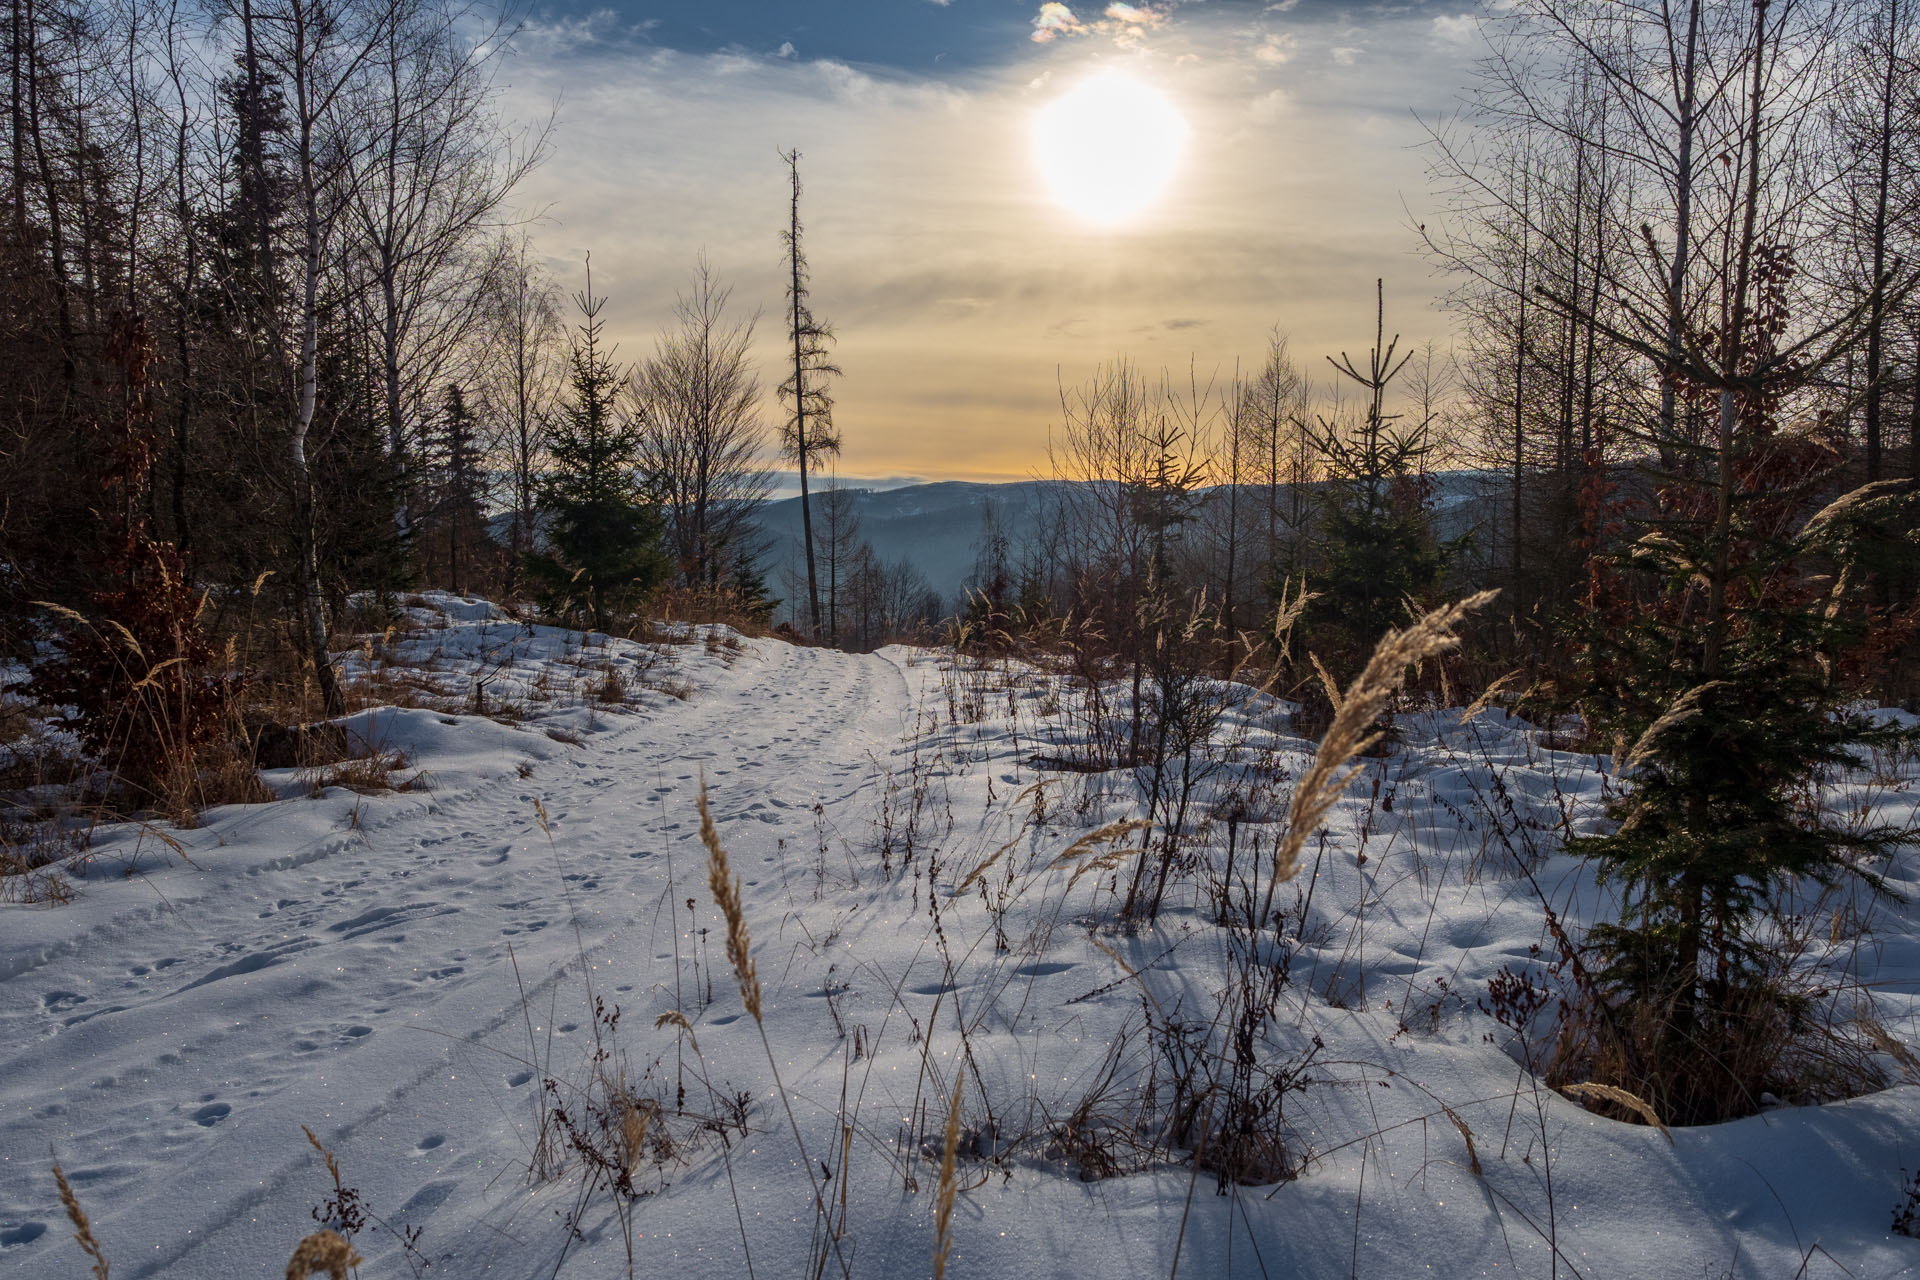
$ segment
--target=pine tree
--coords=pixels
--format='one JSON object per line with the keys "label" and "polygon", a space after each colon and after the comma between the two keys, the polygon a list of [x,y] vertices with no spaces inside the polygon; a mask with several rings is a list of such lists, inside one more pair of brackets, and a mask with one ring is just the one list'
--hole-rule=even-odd
{"label": "pine tree", "polygon": [[448,587],[456,594],[463,592],[463,567],[469,577],[480,566],[475,562],[485,545],[484,478],[481,468],[475,420],[462,387],[456,383],[447,385],[440,416],[430,443],[430,459],[433,469],[430,509],[438,537],[444,538],[447,551]]}
{"label": "pine tree", "polygon": [[569,357],[568,396],[549,428],[550,469],[539,485],[550,553],[531,561],[530,570],[543,585],[543,604],[559,616],[584,618],[595,630],[608,631],[617,615],[632,610],[666,572],[660,545],[662,525],[636,480],[640,433],[615,403],[625,377],[602,344],[600,314],[606,300],[592,295],[590,269],[587,286],[574,300],[581,314]]}
{"label": "pine tree", "polygon": [[1402,428],[1385,410],[1385,389],[1413,356],[1411,352],[1394,361],[1398,337],[1385,342],[1382,284],[1376,280],[1376,341],[1364,373],[1345,354],[1332,364],[1343,376],[1365,388],[1368,398],[1362,421],[1344,434],[1335,423],[1321,417],[1316,442],[1331,477],[1320,533],[1322,568],[1309,624],[1342,634],[1349,652],[1364,655],[1389,628],[1403,621],[1405,601],[1432,588],[1439,579],[1444,559],[1432,539],[1426,512],[1426,481],[1421,471],[1430,448],[1425,420]]}
{"label": "pine tree", "polygon": [[1860,881],[1884,891],[1876,863],[1917,830],[1849,822],[1820,805],[1819,782],[1835,770],[1859,765],[1867,751],[1913,743],[1914,731],[1871,719],[1853,708],[1841,661],[1876,615],[1860,598],[1888,531],[1912,544],[1916,503],[1906,481],[1872,483],[1805,515],[1844,464],[1837,439],[1783,429],[1775,418],[1783,399],[1803,390],[1825,361],[1781,346],[1793,259],[1783,249],[1757,242],[1745,256],[1732,326],[1723,336],[1687,334],[1693,359],[1669,373],[1681,406],[1720,422],[1715,447],[1698,451],[1683,473],[1664,476],[1648,533],[1593,569],[1584,663],[1584,709],[1591,727],[1626,747],[1619,768],[1632,787],[1612,808],[1615,831],[1568,842],[1622,892],[1618,918],[1588,932],[1597,999],[1591,1075],[1644,1096],[1671,1123],[1704,1123],[1756,1111],[1763,1089],[1788,1094],[1795,1082],[1795,1050],[1805,1041],[1805,997],[1772,949],[1782,892],[1797,883]]}

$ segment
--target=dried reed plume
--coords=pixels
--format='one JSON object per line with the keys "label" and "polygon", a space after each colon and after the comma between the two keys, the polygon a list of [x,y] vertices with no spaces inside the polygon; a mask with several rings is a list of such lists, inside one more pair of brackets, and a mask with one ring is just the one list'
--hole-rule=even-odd
{"label": "dried reed plume", "polygon": [[[709,853],[709,888],[727,921],[727,955],[734,968],[746,1009],[753,1016],[773,1080],[813,1192],[817,1223],[830,1224],[832,1220],[817,1172],[808,1152],[762,1018],[761,988],[750,952],[750,938],[745,919],[739,882],[731,873],[728,855],[720,843],[710,814],[705,781],[702,775],[697,803],[701,838]],[[852,1274],[838,1234],[830,1229],[826,1232],[826,1248],[830,1248],[845,1278]],[[809,1272],[817,1277],[824,1272],[825,1254],[816,1254]]]}
{"label": "dried reed plume", "polygon": [[1003,845],[971,871],[958,885],[955,890],[956,896],[963,894],[975,884],[985,879],[994,866],[1011,850],[1021,842],[1017,837]]}
{"label": "dried reed plume", "polygon": [[1470,1172],[1476,1176],[1484,1177],[1483,1167],[1479,1159],[1472,1132],[1466,1121],[1453,1108],[1442,1104],[1442,1110],[1458,1131],[1464,1142],[1469,1159]]}
{"label": "dried reed plume", "polygon": [[1125,836],[1151,827],[1151,820],[1133,819],[1110,823],[1078,838],[1049,865],[1049,870],[1073,865],[1074,869],[1068,885],[1069,890],[1085,875],[1113,869],[1127,858],[1144,853],[1144,846],[1112,848],[1096,857],[1083,862],[1077,860],[1097,845],[1116,841]]}
{"label": "dried reed plume", "polygon": [[1341,708],[1343,699],[1338,685],[1316,654],[1309,653],[1309,659],[1328,697],[1336,716]]}
{"label": "dried reed plume", "polygon": [[956,1070],[956,1078],[944,1138],[942,1162],[939,1177],[935,1220],[936,1238],[933,1256],[933,1280],[943,1280],[951,1242],[951,1218],[957,1189],[956,1156],[959,1141],[961,1106],[965,1075],[963,1071]]}
{"label": "dried reed plume", "polygon": [[1619,766],[1619,772],[1623,774],[1633,771],[1648,758],[1664,736],[1672,729],[1697,717],[1701,712],[1705,696],[1727,684],[1723,681],[1710,681],[1688,689],[1642,733]]}
{"label": "dried reed plume", "polygon": [[695,1052],[700,1052],[694,1030],[684,1014],[677,1010],[670,1010],[657,1016],[654,1024],[656,1030],[668,1025],[672,1025],[685,1032]]}
{"label": "dried reed plume", "polygon": [[60,1194],[61,1201],[75,1229],[75,1238],[80,1247],[93,1261],[92,1273],[97,1280],[109,1280],[109,1265],[98,1242],[92,1233],[89,1219],[79,1202],[57,1160],[52,1169]]}
{"label": "dried reed plume", "polygon": [[1855,519],[1875,506],[1886,505],[1888,499],[1903,498],[1912,493],[1912,482],[1904,478],[1871,482],[1842,495],[1815,514],[1803,525],[1799,538],[1808,539],[1839,521]]}
{"label": "dried reed plume", "polygon": [[1479,715],[1499,697],[1506,692],[1523,673],[1519,668],[1500,677],[1487,686],[1463,711],[1457,723],[1463,727]]}
{"label": "dried reed plume", "polygon": [[1286,834],[1276,847],[1269,889],[1296,875],[1305,843],[1360,770],[1347,765],[1379,739],[1376,723],[1402,684],[1409,666],[1457,648],[1459,641],[1453,630],[1466,615],[1493,600],[1498,591],[1488,590],[1430,612],[1403,629],[1388,632],[1378,644],[1364,669],[1342,696],[1321,669],[1337,713],[1321,741],[1308,770],[1296,788],[1289,807]]}
{"label": "dried reed plume", "polygon": [[1320,593],[1308,591],[1304,575],[1300,581],[1298,591],[1289,598],[1287,581],[1283,583],[1272,632],[1279,645],[1281,658],[1283,663],[1289,658],[1293,629],[1313,601],[1319,598]]}
{"label": "dried reed plume", "polygon": [[1593,1099],[1610,1103],[1633,1112],[1647,1125],[1656,1129],[1673,1145],[1673,1137],[1650,1103],[1625,1089],[1600,1083],[1587,1082],[1563,1085],[1560,1090],[1578,1100]]}
{"label": "dried reed plume", "polygon": [[710,812],[703,778],[698,798],[701,838],[709,853],[709,887],[716,904],[727,920],[726,953],[736,975],[744,1004],[757,1023],[762,1019],[761,988],[750,952],[750,938],[742,906],[740,881],[731,874],[728,855],[720,843]]}
{"label": "dried reed plume", "polygon": [[348,1280],[349,1268],[361,1265],[364,1261],[352,1248],[347,1240],[332,1230],[323,1230],[306,1236],[298,1243],[286,1266],[285,1280],[304,1280],[318,1272],[324,1272],[334,1280]]}

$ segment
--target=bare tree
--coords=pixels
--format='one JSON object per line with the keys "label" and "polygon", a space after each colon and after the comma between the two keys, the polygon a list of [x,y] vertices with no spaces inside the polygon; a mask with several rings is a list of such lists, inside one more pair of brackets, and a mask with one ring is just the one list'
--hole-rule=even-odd
{"label": "bare tree", "polygon": [[347,221],[355,169],[376,142],[362,127],[359,95],[397,17],[394,0],[272,0],[248,14],[249,44],[282,81],[289,95],[289,141],[297,232],[298,287],[285,314],[274,308],[274,332],[269,336],[290,397],[287,448],[293,494],[298,598],[303,634],[322,698],[330,716],[344,713],[345,700],[328,652],[328,623],[321,582],[309,437],[318,404],[320,329],[324,282],[332,253]]}
{"label": "bare tree", "polygon": [[[385,0],[392,5],[354,97],[357,125],[371,144],[360,149],[346,189],[351,198],[349,251],[366,276],[373,331],[378,334],[381,380],[390,453],[404,477],[411,444],[409,422],[427,412],[430,392],[446,381],[489,293],[483,277],[502,260],[486,252],[485,238],[498,227],[507,197],[544,156],[552,119],[515,138],[492,115],[492,73],[507,35],[500,20],[465,0]],[[397,515],[403,529],[409,518],[404,497]]]}
{"label": "bare tree", "polygon": [[798,150],[780,153],[790,169],[791,195],[789,228],[782,233],[789,265],[788,302],[789,333],[792,349],[792,373],[779,387],[779,395],[790,407],[782,435],[783,451],[795,462],[798,472],[806,562],[809,612],[813,634],[820,634],[821,614],[809,499],[809,473],[820,458],[837,455],[841,445],[832,417],[833,402],[827,387],[828,379],[841,373],[828,354],[833,338],[832,327],[814,317],[809,304],[809,273],[803,248],[800,203],[803,188],[798,173]]}
{"label": "bare tree", "polygon": [[756,318],[729,318],[730,289],[718,283],[704,254],[696,262],[690,289],[676,297],[674,329],[659,339],[654,352],[637,373],[633,394],[641,434],[640,465],[667,521],[667,539],[680,585],[700,591],[716,591],[739,564],[756,558],[754,514],[772,487],[763,462],[767,442],[758,413],[760,388],[749,358]]}
{"label": "bare tree", "polygon": [[509,591],[517,585],[522,561],[532,551],[538,480],[545,465],[546,426],[565,378],[566,346],[560,291],[522,233],[503,234],[490,249],[496,265],[484,275],[489,289],[484,299],[476,377],[483,417],[493,425],[489,449],[504,463],[509,502]]}

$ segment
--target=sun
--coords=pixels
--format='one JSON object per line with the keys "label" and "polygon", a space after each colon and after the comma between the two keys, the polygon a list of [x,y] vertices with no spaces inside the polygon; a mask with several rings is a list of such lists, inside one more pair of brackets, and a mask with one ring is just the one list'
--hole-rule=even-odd
{"label": "sun", "polygon": [[1038,110],[1033,125],[1034,155],[1044,181],[1055,201],[1086,221],[1105,227],[1117,227],[1136,218],[1156,201],[1177,171],[1189,129],[1184,118],[1166,94],[1120,70],[1108,70],[1089,78]]}

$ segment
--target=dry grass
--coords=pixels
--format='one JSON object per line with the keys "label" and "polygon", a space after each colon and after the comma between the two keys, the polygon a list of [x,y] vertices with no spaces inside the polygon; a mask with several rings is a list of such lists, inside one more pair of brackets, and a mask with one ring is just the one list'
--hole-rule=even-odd
{"label": "dry grass", "polygon": [[1650,1103],[1624,1088],[1598,1083],[1588,1082],[1562,1085],[1560,1090],[1582,1102],[1595,1101],[1610,1104],[1634,1114],[1645,1124],[1656,1129],[1672,1143],[1673,1137]]}
{"label": "dry grass", "polygon": [[309,786],[310,795],[318,796],[330,787],[340,787],[363,795],[384,792],[405,793],[428,790],[426,771],[420,771],[408,779],[394,776],[411,767],[404,752],[397,749],[376,750],[365,755],[339,762],[316,772]]}
{"label": "dry grass", "polygon": [[757,1022],[762,1022],[762,991],[750,950],[751,941],[742,906],[740,881],[731,873],[728,854],[720,842],[710,813],[705,784],[703,779],[698,799],[701,838],[709,852],[709,888],[727,923],[726,953],[735,973],[745,1007]]}
{"label": "dry grass", "polygon": [[934,1280],[943,1280],[951,1244],[951,1230],[952,1212],[957,1192],[956,1155],[959,1143],[961,1108],[965,1077],[962,1071],[957,1070],[943,1142],[943,1152],[938,1184],[935,1219],[935,1242],[932,1259]]}
{"label": "dry grass", "polygon": [[90,1221],[59,1164],[54,1162],[52,1171],[59,1190],[61,1201],[75,1230],[75,1238],[80,1248],[93,1262],[92,1273],[96,1280],[109,1280],[109,1265],[102,1249],[92,1232]]}
{"label": "dry grass", "polygon": [[288,1261],[285,1273],[286,1280],[304,1280],[316,1273],[323,1272],[334,1280],[348,1280],[349,1270],[363,1262],[345,1238],[330,1229],[308,1235],[300,1241]]}
{"label": "dry grass", "polygon": [[88,827],[74,825],[64,814],[56,813],[42,817],[28,816],[18,819],[0,820],[0,903],[64,905],[73,899],[73,887],[59,869],[62,862],[86,852],[90,834]]}
{"label": "dry grass", "polygon": [[1403,629],[1389,632],[1378,644],[1364,669],[1342,695],[1321,670],[1336,712],[1304,777],[1296,788],[1288,810],[1286,834],[1275,849],[1270,887],[1291,879],[1298,871],[1301,850],[1360,770],[1350,763],[1381,740],[1379,721],[1412,666],[1454,650],[1460,643],[1455,629],[1471,613],[1492,600],[1498,592],[1485,591],[1430,612]]}

